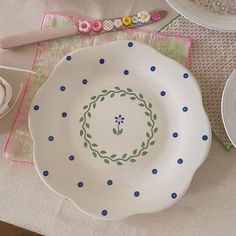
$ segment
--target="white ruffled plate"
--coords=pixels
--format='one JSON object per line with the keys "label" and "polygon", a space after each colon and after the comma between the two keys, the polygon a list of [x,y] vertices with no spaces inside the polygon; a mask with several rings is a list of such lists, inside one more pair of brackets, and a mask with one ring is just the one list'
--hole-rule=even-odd
{"label": "white ruffled plate", "polygon": [[61,60],[49,78],[35,96],[30,110],[29,125],[34,141],[34,162],[40,176],[46,185],[56,192],[72,200],[81,210],[90,215],[98,218],[111,220],[120,219],[135,214],[159,211],[170,206],[183,196],[189,185],[196,169],[202,164],[208,153],[211,141],[211,132],[210,125],[202,104],[201,92],[196,81],[187,69],[174,61],[162,55],[150,47],[135,41],[116,41],[105,45],[86,48],[73,52]]}
{"label": "white ruffled plate", "polygon": [[236,16],[234,15],[222,15],[214,13],[207,9],[204,9],[204,7],[200,6],[193,1],[189,0],[166,0],[175,10],[188,19],[198,24],[211,29],[230,32],[235,32],[236,30]]}

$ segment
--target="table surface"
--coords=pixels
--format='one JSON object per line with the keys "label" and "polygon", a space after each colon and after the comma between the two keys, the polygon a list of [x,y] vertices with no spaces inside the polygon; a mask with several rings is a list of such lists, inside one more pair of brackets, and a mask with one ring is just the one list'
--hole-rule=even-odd
{"label": "table surface", "polygon": [[[185,196],[174,206],[160,213],[144,214],[130,217],[121,221],[111,222],[105,222],[97,220],[83,214],[70,202],[50,191],[41,181],[33,165],[11,163],[0,157],[0,220],[21,226],[45,235],[143,235],[236,235],[236,151],[225,152],[214,138],[211,149],[207,159],[197,172]],[[150,9],[158,6],[157,1],[125,0],[116,1],[100,0],[87,1],[77,0],[38,1],[28,0],[1,0],[0,19],[0,36],[11,33],[21,32],[38,28],[44,11],[65,11],[72,14],[87,15],[93,17],[110,17],[133,13],[142,9]],[[0,50],[0,64],[10,65],[23,68],[31,68],[34,45],[11,50]],[[26,79],[26,74],[0,70],[1,76],[8,79],[15,88]],[[0,149],[3,144],[3,139],[14,116],[15,111],[0,121]]]}
{"label": "table surface", "polygon": [[35,233],[26,229],[24,229],[20,227],[10,224],[0,221],[0,227],[1,233],[2,235],[13,236],[42,236],[41,234]]}

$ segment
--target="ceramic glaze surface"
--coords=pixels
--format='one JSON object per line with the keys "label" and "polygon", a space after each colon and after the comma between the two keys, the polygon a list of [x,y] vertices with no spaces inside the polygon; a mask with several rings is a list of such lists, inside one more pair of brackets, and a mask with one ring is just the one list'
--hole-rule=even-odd
{"label": "ceramic glaze surface", "polygon": [[112,220],[124,218],[134,214],[159,211],[170,206],[182,197],[190,183],[193,175],[198,167],[202,164],[207,155],[211,141],[211,132],[209,122],[202,105],[200,89],[196,81],[188,70],[171,59],[167,58],[148,46],[135,41],[120,40],[105,45],[81,49],[74,52],[62,59],[46,82],[38,92],[32,102],[29,119],[30,130],[34,140],[34,160],[36,168],[40,176],[47,186],[56,192],[70,199],[84,212],[92,216],[106,220]]}
{"label": "ceramic glaze surface", "polygon": [[0,78],[0,119],[2,118],[10,111],[9,106],[9,102],[11,101],[12,97],[12,88],[10,84],[5,80],[1,77]]}
{"label": "ceramic glaze surface", "polygon": [[5,90],[4,86],[0,83],[0,106],[4,103],[5,95]]}
{"label": "ceramic glaze surface", "polygon": [[222,97],[221,106],[221,112],[224,126],[228,136],[233,145],[236,147],[236,127],[235,123],[236,119],[236,95],[235,91],[236,85],[236,69],[231,75],[226,83],[223,93]]}
{"label": "ceramic glaze surface", "polygon": [[[215,12],[211,11],[205,7],[203,7],[193,1],[187,0],[166,0],[175,10],[190,20],[205,27],[210,28],[216,30],[231,32],[235,32],[236,30],[236,16],[235,14],[231,15],[223,14],[216,14]],[[217,4],[221,2],[219,1],[218,0]]]}

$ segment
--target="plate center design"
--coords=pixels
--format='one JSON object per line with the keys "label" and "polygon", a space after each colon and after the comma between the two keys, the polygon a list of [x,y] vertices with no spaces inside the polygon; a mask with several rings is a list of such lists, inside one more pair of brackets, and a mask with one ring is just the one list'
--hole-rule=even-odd
{"label": "plate center design", "polygon": [[[146,101],[141,93],[135,93],[131,88],[123,89],[116,87],[114,89],[108,90],[106,89],[102,90],[100,94],[92,96],[88,104],[84,106],[82,116],[80,119],[80,135],[82,139],[84,147],[90,151],[92,157],[102,159],[106,164],[115,163],[120,166],[127,162],[135,163],[137,159],[148,154],[149,148],[155,144],[155,134],[159,131],[156,123],[157,115],[152,111],[153,107],[151,103]],[[105,117],[110,117],[102,123],[105,123],[106,127],[102,130],[108,141],[112,140],[112,145],[107,144],[107,147],[101,144],[101,139],[96,138],[96,128],[98,129],[99,124],[95,123],[96,117],[102,113],[106,113]],[[121,141],[128,143],[135,142],[135,148],[131,150],[122,150],[122,153],[119,153],[114,150],[111,151],[110,146],[119,146],[124,149],[123,145],[119,145]],[[96,113],[96,111],[100,106],[108,101],[112,103],[112,107],[105,107],[103,110]],[[118,109],[125,107],[128,103],[132,105],[123,113]],[[112,110],[117,108],[115,116],[109,116]],[[134,123],[134,119],[138,120],[139,123]],[[138,114],[131,114],[138,111]],[[133,126],[133,130],[131,130],[130,126]],[[135,110],[131,111],[134,106]]]}
{"label": "plate center design", "polygon": [[117,123],[117,128],[113,128],[113,133],[118,136],[122,134],[123,133],[123,129],[119,127],[123,124],[121,123],[124,123],[124,116],[123,118],[120,114],[119,116],[116,116],[115,119],[115,123]]}

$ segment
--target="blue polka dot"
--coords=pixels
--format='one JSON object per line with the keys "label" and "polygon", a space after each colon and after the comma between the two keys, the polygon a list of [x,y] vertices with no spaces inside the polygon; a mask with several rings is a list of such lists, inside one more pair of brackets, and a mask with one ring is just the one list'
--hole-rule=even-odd
{"label": "blue polka dot", "polygon": [[172,199],[176,199],[177,198],[177,194],[176,193],[172,193],[171,196]]}
{"label": "blue polka dot", "polygon": [[79,188],[82,188],[84,186],[83,182],[79,182],[78,185]]}
{"label": "blue polka dot", "polygon": [[60,89],[61,91],[65,91],[66,90],[65,86],[61,86]]}
{"label": "blue polka dot", "polygon": [[72,155],[70,155],[69,158],[70,161],[72,161],[76,158]]}
{"label": "blue polka dot", "polygon": [[39,110],[39,106],[37,105],[35,105],[34,108],[35,111]]}
{"label": "blue polka dot", "polygon": [[158,170],[156,169],[152,169],[152,174],[155,174],[153,175],[157,174]]}
{"label": "blue polka dot", "polygon": [[83,79],[82,82],[84,85],[88,83],[89,82],[85,79]]}
{"label": "blue polka dot", "polygon": [[67,56],[66,59],[67,60],[69,61],[73,58],[71,56]]}
{"label": "blue polka dot", "polygon": [[100,64],[104,64],[105,62],[106,61],[102,58],[99,60]]}
{"label": "blue polka dot", "polygon": [[151,66],[150,69],[153,73],[156,69],[156,67],[155,66]]}
{"label": "blue polka dot", "polygon": [[177,161],[178,164],[182,164],[183,163],[183,159],[179,158]]}
{"label": "blue polka dot", "polygon": [[163,96],[167,95],[166,94],[166,92],[165,91],[161,91],[160,95]]}
{"label": "blue polka dot", "polygon": [[53,141],[54,139],[54,137],[53,136],[49,136],[48,139],[49,141]]}
{"label": "blue polka dot", "polygon": [[102,210],[101,214],[104,216],[106,216],[108,214],[107,210],[103,209],[105,210]]}
{"label": "blue polka dot", "polygon": [[134,194],[135,197],[139,197],[140,193],[137,191],[135,191]]}
{"label": "blue polka dot", "polygon": [[128,45],[128,47],[133,47],[133,42],[129,42]]}
{"label": "blue polka dot", "polygon": [[188,111],[188,107],[186,106],[185,106],[182,108],[183,112],[187,112]]}
{"label": "blue polka dot", "polygon": [[108,185],[112,185],[113,183],[113,181],[112,180],[108,180],[107,183]]}
{"label": "blue polka dot", "polygon": [[124,75],[128,75],[129,73],[130,72],[126,69],[125,71],[124,69]]}
{"label": "blue polka dot", "polygon": [[183,76],[183,78],[187,79],[189,76],[189,74],[188,73],[184,73]]}
{"label": "blue polka dot", "polygon": [[208,136],[207,135],[203,135],[202,138],[203,141],[207,141],[208,140]]}
{"label": "blue polka dot", "polygon": [[43,175],[46,176],[48,176],[49,173],[46,169],[44,172],[43,170]]}
{"label": "blue polka dot", "polygon": [[67,113],[65,112],[64,112],[61,114],[63,118],[67,117]]}
{"label": "blue polka dot", "polygon": [[178,136],[178,134],[179,133],[175,132],[172,134],[174,138],[177,138]]}

